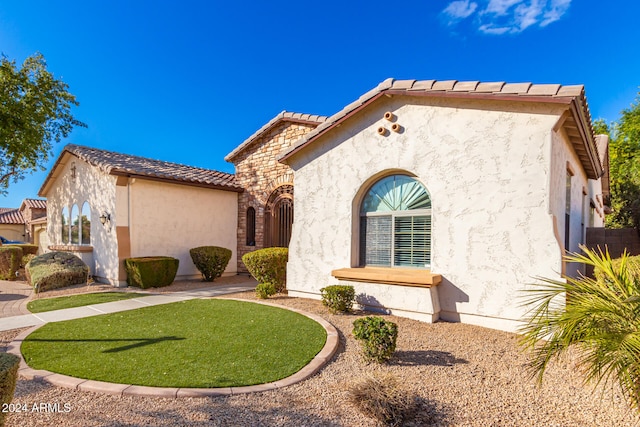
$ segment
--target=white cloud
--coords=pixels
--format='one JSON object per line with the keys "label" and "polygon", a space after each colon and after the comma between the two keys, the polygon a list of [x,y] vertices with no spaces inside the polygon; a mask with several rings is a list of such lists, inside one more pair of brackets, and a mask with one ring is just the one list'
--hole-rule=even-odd
{"label": "white cloud", "polygon": [[458,0],[450,3],[442,12],[448,19],[449,25],[455,24],[461,20],[466,18],[473,14],[476,11],[478,4],[469,0]]}
{"label": "white cloud", "polygon": [[569,9],[572,0],[477,0],[473,2],[469,0],[458,0],[451,2],[441,13],[446,19],[449,26],[455,25],[464,20],[471,17],[474,24],[481,33],[495,35],[519,33],[529,28],[536,27],[545,27],[550,24],[561,19]]}

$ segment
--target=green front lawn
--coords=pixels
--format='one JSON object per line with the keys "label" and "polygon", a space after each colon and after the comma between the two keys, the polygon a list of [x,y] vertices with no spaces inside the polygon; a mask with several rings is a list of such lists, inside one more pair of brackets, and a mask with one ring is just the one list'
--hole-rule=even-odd
{"label": "green front lawn", "polygon": [[211,299],[198,299],[81,319],[46,324],[28,336],[22,345],[22,352],[28,365],[35,369],[43,369],[80,378],[127,384],[167,387],[190,387],[203,388],[253,385],[275,381],[291,375],[309,363],[322,348],[326,340],[326,332],[320,324],[302,315],[283,309],[247,302]]}
{"label": "green front lawn", "polygon": [[92,293],[67,296],[52,298],[44,298],[31,301],[27,304],[27,308],[30,312],[35,313],[78,307],[122,300],[130,299],[143,296],[149,296],[149,294],[117,292],[102,292],[100,293]]}

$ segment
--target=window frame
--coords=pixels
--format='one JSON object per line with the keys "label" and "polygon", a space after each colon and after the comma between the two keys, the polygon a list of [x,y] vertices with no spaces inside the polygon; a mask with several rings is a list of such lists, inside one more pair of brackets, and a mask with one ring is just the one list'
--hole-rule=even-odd
{"label": "window frame", "polygon": [[[407,174],[397,173],[380,177],[368,185],[358,206],[358,243],[357,266],[363,267],[396,268],[424,270],[425,269],[430,269],[432,262],[432,244],[433,230],[432,223],[433,221],[431,196],[425,185],[414,176]],[[409,178],[420,184],[428,196],[431,207],[405,210],[385,211],[362,212],[365,201],[371,190],[381,181],[392,176],[400,176]],[[424,217],[428,217],[430,222],[428,232],[429,237],[428,250],[428,261],[424,266],[410,265],[396,265],[396,218],[401,217]],[[391,249],[389,257],[389,264],[371,264],[366,262],[366,236],[362,234],[366,232],[362,224],[363,219],[369,217],[391,217]]]}

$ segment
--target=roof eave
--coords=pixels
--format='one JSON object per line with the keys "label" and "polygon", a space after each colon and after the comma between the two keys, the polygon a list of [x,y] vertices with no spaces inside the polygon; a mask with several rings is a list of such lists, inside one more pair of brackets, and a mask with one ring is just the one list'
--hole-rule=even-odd
{"label": "roof eave", "polygon": [[211,184],[202,182],[190,181],[168,178],[133,173],[124,170],[112,169],[108,174],[115,176],[121,176],[129,178],[133,178],[159,182],[190,186],[195,187],[219,190],[241,193],[244,192],[244,188],[236,186],[228,186],[217,184]]}

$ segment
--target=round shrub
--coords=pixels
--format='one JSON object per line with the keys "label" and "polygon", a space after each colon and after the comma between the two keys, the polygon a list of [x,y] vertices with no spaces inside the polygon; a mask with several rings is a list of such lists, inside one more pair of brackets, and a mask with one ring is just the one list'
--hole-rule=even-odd
{"label": "round shrub", "polygon": [[87,282],[89,270],[88,266],[79,258],[71,253],[54,251],[33,258],[25,267],[25,271],[27,279],[36,292],[59,288],[79,284],[83,284]]}
{"label": "round shrub", "polygon": [[355,290],[353,286],[349,285],[332,285],[321,289],[322,304],[327,307],[333,313],[346,313],[351,311],[355,297]]}
{"label": "round shrub", "polygon": [[22,249],[19,247],[7,245],[0,247],[0,280],[15,280],[16,276],[16,273],[19,269],[22,261],[23,253]]}
{"label": "round shrub", "polygon": [[241,258],[250,273],[259,283],[269,283],[273,284],[277,292],[281,292],[285,289],[286,283],[286,267],[288,259],[288,248],[274,247],[257,250],[246,254]]}
{"label": "round shrub", "polygon": [[404,389],[396,377],[389,374],[369,374],[363,378],[349,385],[347,391],[347,396],[350,403],[366,416],[376,419],[386,425],[394,426],[399,425],[415,416],[417,408],[417,396]]}
{"label": "round shrub", "polygon": [[204,281],[211,282],[222,275],[225,270],[232,255],[232,251],[226,248],[214,246],[203,246],[190,249],[190,255],[196,267],[201,273]]}
{"label": "round shrub", "polygon": [[390,359],[395,351],[397,336],[397,324],[389,321],[385,321],[382,317],[374,316],[369,316],[357,319],[353,323],[354,327],[352,332],[355,338],[360,341],[362,349],[363,357],[368,361],[374,361],[379,363],[383,363]]}

